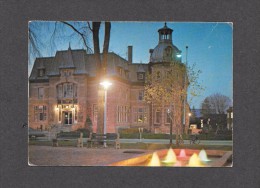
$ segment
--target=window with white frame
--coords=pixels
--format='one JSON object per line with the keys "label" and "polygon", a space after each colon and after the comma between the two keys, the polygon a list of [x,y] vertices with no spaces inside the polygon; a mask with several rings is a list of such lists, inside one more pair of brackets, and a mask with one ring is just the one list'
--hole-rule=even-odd
{"label": "window with white frame", "polygon": [[117,106],[117,121],[118,123],[125,122],[125,123],[128,122],[129,111],[129,107],[127,106]]}
{"label": "window with white frame", "polygon": [[34,106],[34,121],[36,122],[43,121],[47,120],[47,106],[43,105],[38,105],[40,106]]}

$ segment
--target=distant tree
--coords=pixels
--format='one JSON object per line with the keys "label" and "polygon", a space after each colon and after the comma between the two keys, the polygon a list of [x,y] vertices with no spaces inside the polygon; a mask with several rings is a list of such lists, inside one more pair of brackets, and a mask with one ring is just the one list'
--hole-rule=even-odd
{"label": "distant tree", "polygon": [[219,93],[216,93],[209,96],[204,99],[201,105],[202,113],[203,115],[212,114],[225,114],[227,110],[231,103],[231,99],[228,97]]}

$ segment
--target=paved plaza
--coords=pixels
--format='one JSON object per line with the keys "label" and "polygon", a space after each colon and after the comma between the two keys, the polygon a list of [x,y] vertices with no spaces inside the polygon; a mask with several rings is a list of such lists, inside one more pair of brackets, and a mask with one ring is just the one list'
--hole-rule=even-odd
{"label": "paved plaza", "polygon": [[[92,148],[62,147],[40,146],[35,146],[29,145],[29,165],[34,166],[92,166],[105,166],[114,162],[123,160],[142,155],[146,153],[152,152],[148,150],[132,149],[125,149],[103,148]],[[139,153],[143,151],[145,153]]]}

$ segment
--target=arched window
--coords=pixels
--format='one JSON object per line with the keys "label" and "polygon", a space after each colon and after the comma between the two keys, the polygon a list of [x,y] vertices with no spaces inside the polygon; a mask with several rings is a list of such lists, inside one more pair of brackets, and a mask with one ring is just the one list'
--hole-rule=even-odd
{"label": "arched window", "polygon": [[169,45],[165,50],[165,52],[166,56],[171,57],[172,55],[172,49]]}

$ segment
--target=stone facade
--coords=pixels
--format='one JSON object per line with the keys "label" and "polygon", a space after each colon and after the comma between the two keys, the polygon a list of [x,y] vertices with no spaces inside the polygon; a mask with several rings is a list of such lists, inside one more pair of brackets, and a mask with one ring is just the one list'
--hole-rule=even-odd
{"label": "stone facade", "polygon": [[[29,80],[29,126],[32,128],[49,129],[55,126],[62,126],[71,130],[75,130],[79,128],[84,128],[87,117],[90,117],[93,127],[93,131],[97,132],[98,108],[98,92],[100,85],[99,81],[96,76],[96,63],[92,54],[87,54],[85,50],[72,50],[69,46],[68,50],[62,51],[57,51],[55,57],[41,58],[36,58]],[[146,76],[153,68],[151,67],[156,67],[163,71],[168,68],[160,64],[175,61],[182,61],[175,58],[176,54],[182,53],[172,43],[172,30],[166,26],[159,30],[159,43],[154,50],[150,50],[151,55],[150,62],[146,64],[138,63],[132,63],[132,47],[128,47],[128,60],[124,59],[113,52],[108,54],[107,73],[112,85],[107,91],[107,133],[116,132],[118,128],[142,127],[157,133],[161,132],[165,133],[169,133],[169,123],[166,118],[167,114],[166,109],[161,110],[160,122],[155,122],[156,110],[144,101],[144,88]],[[186,126],[188,126],[188,105],[186,105]],[[183,107],[178,110],[182,111]],[[178,121],[181,121],[181,116]]]}

